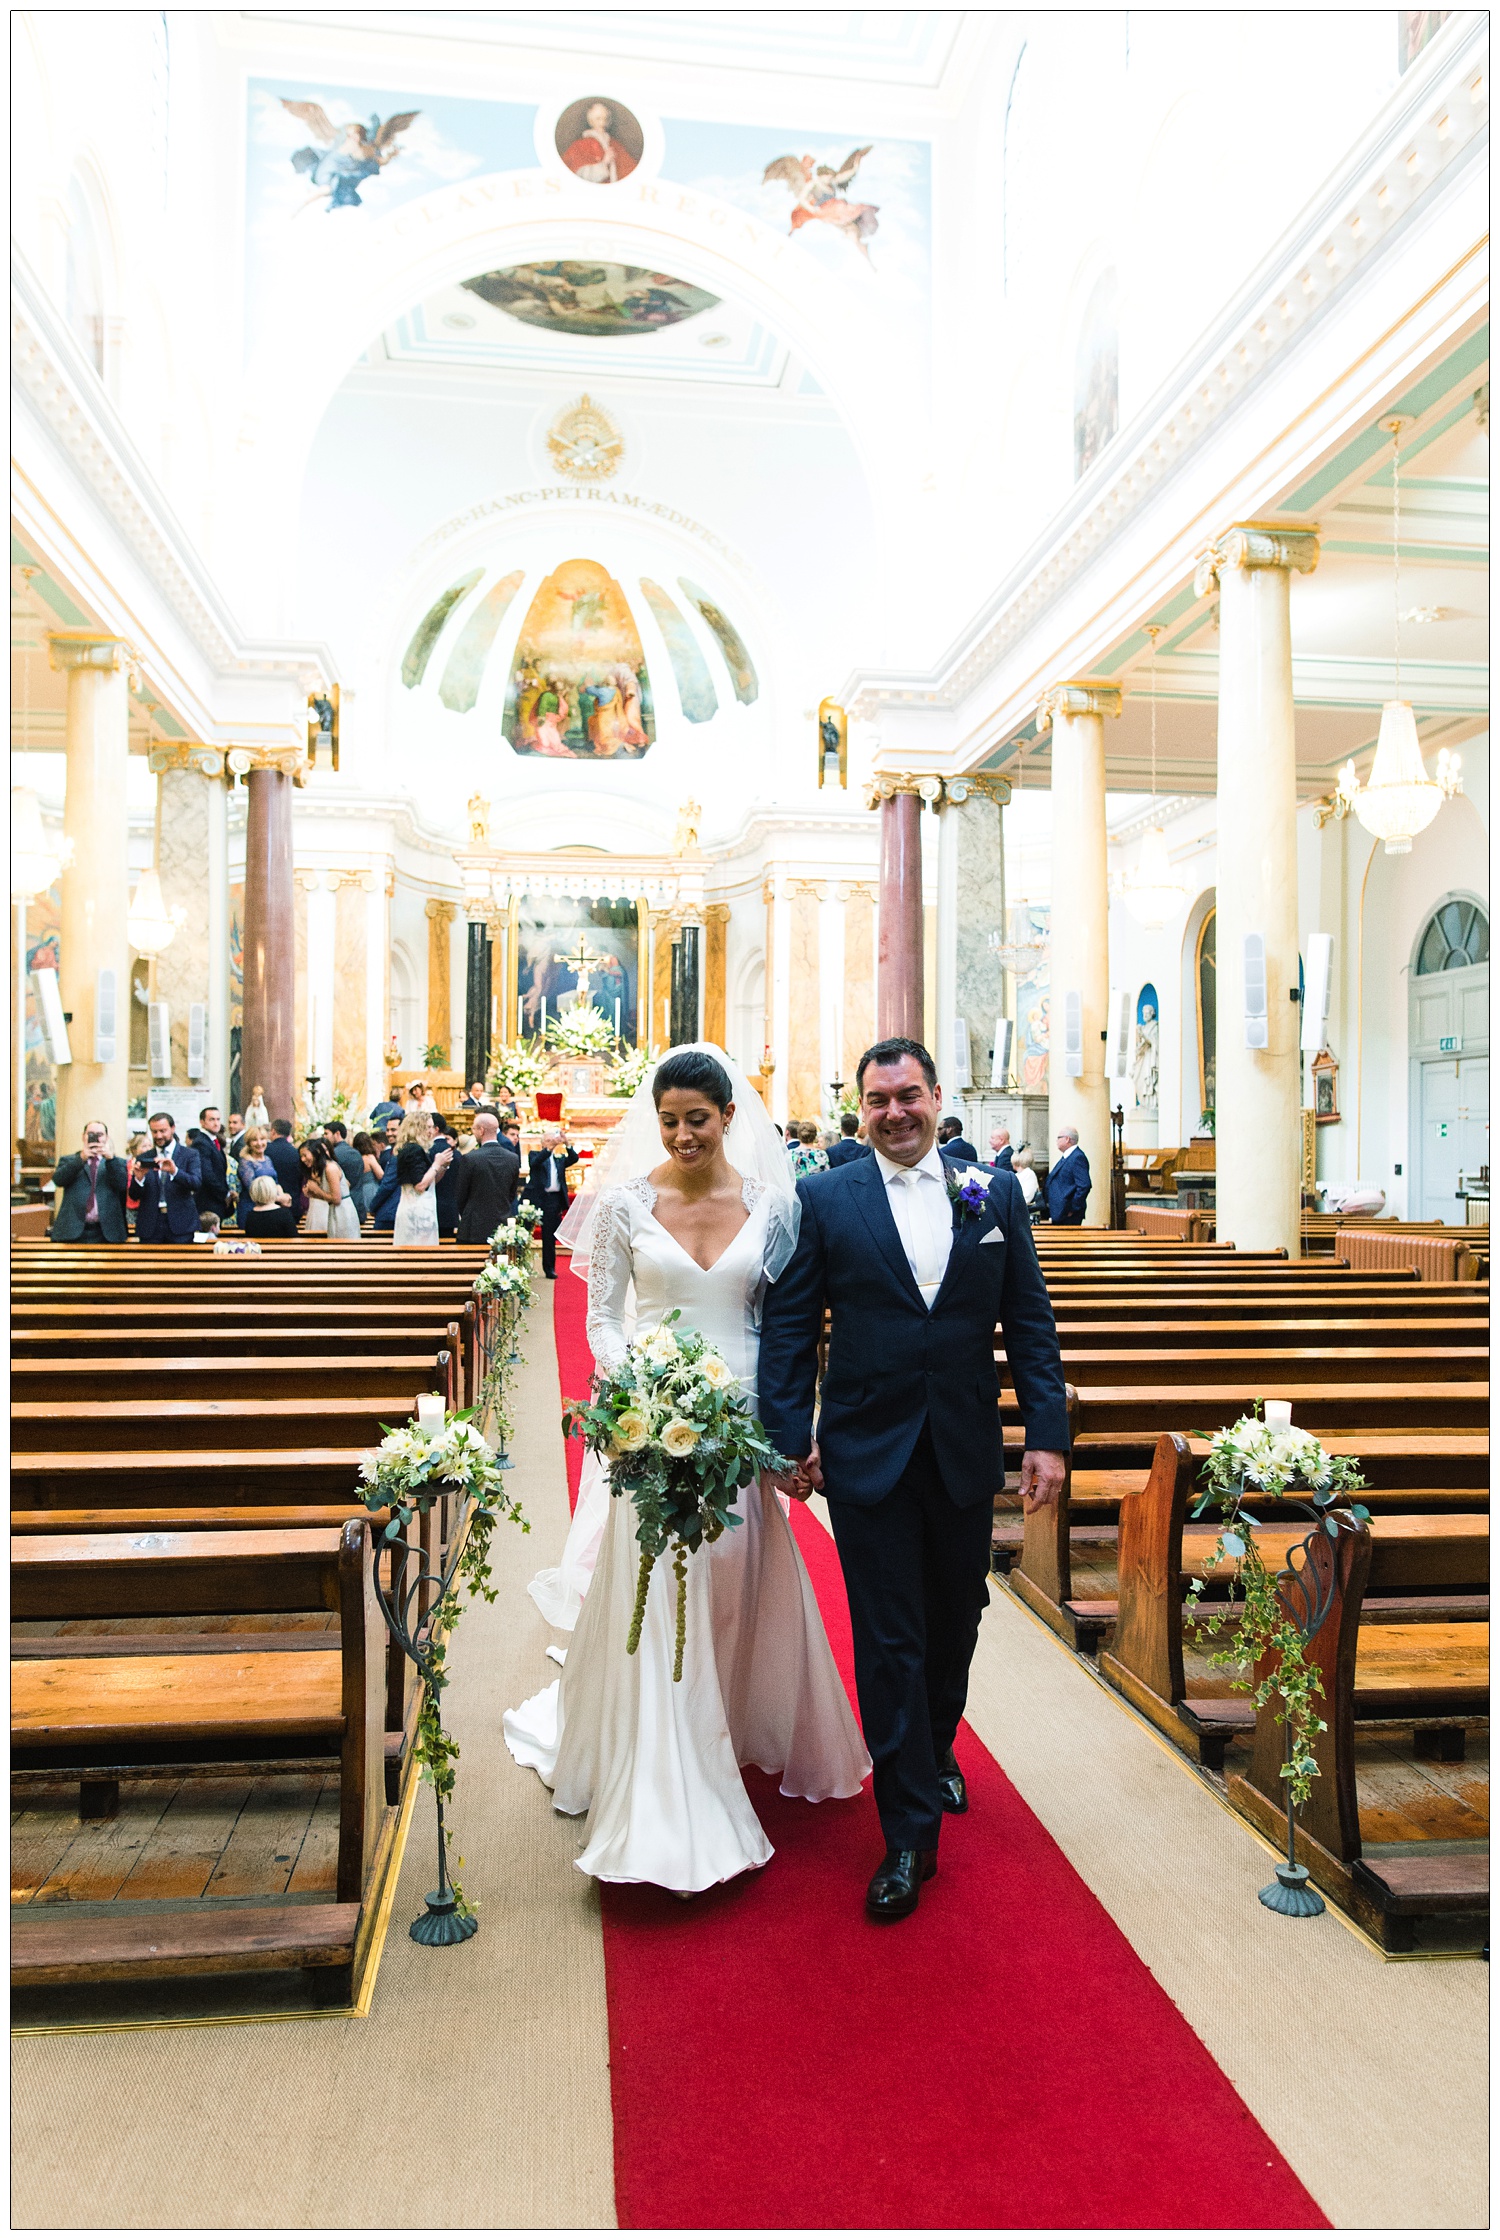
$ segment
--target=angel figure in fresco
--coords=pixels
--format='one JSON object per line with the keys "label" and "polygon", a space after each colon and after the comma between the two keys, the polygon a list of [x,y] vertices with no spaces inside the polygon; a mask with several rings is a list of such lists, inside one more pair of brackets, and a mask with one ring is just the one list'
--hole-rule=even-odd
{"label": "angel figure in fresco", "polygon": [[299,148],[290,157],[294,170],[308,174],[315,190],[303,207],[326,197],[328,210],[362,206],[359,189],[364,181],[377,176],[400,151],[396,141],[422,112],[400,112],[383,120],[372,114],[367,121],[355,120],[336,128],[319,103],[282,98],[282,105],[310,129],[319,145]]}
{"label": "angel figure in fresco", "polygon": [[849,201],[845,192],[873,144],[851,151],[840,166],[815,165],[810,154],[798,158],[788,155],[769,163],[763,175],[763,184],[776,180],[786,185],[794,196],[790,225],[792,233],[815,219],[836,227],[870,261],[867,243],[878,229],[878,206]]}

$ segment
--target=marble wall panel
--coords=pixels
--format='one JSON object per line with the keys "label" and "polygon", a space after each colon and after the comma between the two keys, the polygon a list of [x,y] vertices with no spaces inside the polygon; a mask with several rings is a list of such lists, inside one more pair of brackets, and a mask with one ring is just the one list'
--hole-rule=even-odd
{"label": "marble wall panel", "polygon": [[[314,872],[297,871],[294,875],[294,962],[296,986],[294,1016],[294,1062],[297,1093],[300,1098],[310,1067],[309,1028],[308,910],[309,887],[316,883],[319,875]],[[251,1085],[247,1083],[244,1094],[248,1097]]]}
{"label": "marble wall panel", "polygon": [[428,929],[427,1014],[426,1039],[428,1046],[438,1045],[446,1052],[444,1063],[450,1065],[458,1062],[453,1051],[450,1006],[452,927],[456,906],[450,902],[430,897],[425,904]]}
{"label": "marble wall panel", "polygon": [[709,904],[705,910],[703,1008],[703,1039],[727,1049],[727,939],[730,910],[726,904]]}
{"label": "marble wall panel", "polygon": [[157,867],[166,907],[180,906],[186,914],[170,945],[155,961],[154,998],[169,1005],[173,1084],[188,1084],[189,1006],[208,1002],[210,971],[209,900],[209,784],[214,783],[195,770],[167,770],[158,775]]}
{"label": "marble wall panel", "polygon": [[788,1115],[791,1120],[820,1120],[826,1096],[821,1079],[821,1022],[818,908],[822,890],[813,882],[794,882],[789,913]]}
{"label": "marble wall panel", "polygon": [[850,890],[844,907],[844,983],[842,1077],[847,1085],[854,1082],[860,1057],[875,1039],[875,910],[873,889],[859,884]]}
{"label": "marble wall panel", "polygon": [[987,943],[990,932],[1004,925],[1004,900],[1001,807],[977,793],[962,804],[950,804],[943,814],[957,818],[955,1013],[966,1022],[969,1034],[971,1080],[977,1087],[989,1084],[994,1022],[1004,1009],[1004,973]]}
{"label": "marble wall panel", "polygon": [[361,1100],[366,1080],[366,1026],[367,992],[366,936],[367,911],[364,875],[355,874],[342,877],[335,898],[333,1037],[333,1077],[327,1088],[342,1087]]}

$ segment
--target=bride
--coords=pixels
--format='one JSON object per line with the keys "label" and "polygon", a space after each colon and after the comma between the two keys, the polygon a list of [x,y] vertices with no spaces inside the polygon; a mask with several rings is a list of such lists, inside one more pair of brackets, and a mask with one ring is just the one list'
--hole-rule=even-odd
{"label": "bride", "polygon": [[[639,1562],[631,1500],[611,1497],[606,1470],[586,1453],[577,1509],[561,1566],[532,1580],[531,1593],[552,1623],[575,1632],[561,1680],[504,1717],[505,1738],[516,1762],[537,1769],[562,1813],[589,1816],[579,1869],[604,1881],[651,1883],[687,1895],[764,1864],[772,1854],[738,1770],[749,1763],[780,1776],[782,1793],[814,1801],[856,1795],[870,1767],[785,1510],[771,1483],[747,1484],[735,1504],[742,1522],[688,1559],[684,1675],[673,1683],[677,1589],[669,1560],[655,1565],[637,1654],[626,1654]],[[600,1370],[617,1367],[631,1341],[675,1311],[724,1355],[755,1406],[759,1311],[765,1289],[791,1258],[799,1214],[780,1137],[743,1074],[710,1045],[672,1050],[642,1087],[599,1164],[598,1184],[577,1202],[559,1234],[589,1287],[588,1334]]]}

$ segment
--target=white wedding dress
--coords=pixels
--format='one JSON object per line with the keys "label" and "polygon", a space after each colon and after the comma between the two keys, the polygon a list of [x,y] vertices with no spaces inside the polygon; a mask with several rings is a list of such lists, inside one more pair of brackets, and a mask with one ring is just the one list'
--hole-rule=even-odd
{"label": "white wedding dress", "polygon": [[[735,1505],[743,1522],[688,1559],[683,1677],[673,1683],[677,1585],[669,1554],[654,1568],[638,1652],[625,1651],[637,1587],[639,1553],[631,1500],[610,1495],[607,1472],[588,1455],[563,1565],[533,1581],[532,1593],[555,1624],[577,1623],[561,1680],[504,1716],[505,1739],[516,1762],[539,1771],[561,1813],[590,1816],[578,1868],[600,1880],[649,1883],[684,1893],[702,1890],[766,1862],[772,1853],[738,1771],[751,1763],[779,1776],[782,1793],[814,1801],[856,1795],[871,1765],[829,1647],[814,1593],[781,1502],[748,1485]],[[760,1302],[765,1288],[769,1195],[761,1181],[744,1182],[747,1222],[711,1269],[703,1270],[654,1216],[654,1187],[643,1177],[601,1194],[590,1243],[588,1335],[600,1368],[618,1365],[632,1336],[644,1335],[673,1311],[722,1351],[754,1405]]]}

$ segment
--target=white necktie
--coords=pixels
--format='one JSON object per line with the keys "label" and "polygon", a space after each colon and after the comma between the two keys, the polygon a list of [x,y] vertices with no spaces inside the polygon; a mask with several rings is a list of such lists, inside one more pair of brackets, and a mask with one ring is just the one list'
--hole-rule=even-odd
{"label": "white necktie", "polygon": [[940,1249],[930,1216],[932,1210],[924,1201],[922,1176],[917,1171],[907,1170],[898,1177],[906,1192],[906,1223],[908,1252],[916,1282],[926,1304],[931,1308],[946,1272],[948,1252]]}

